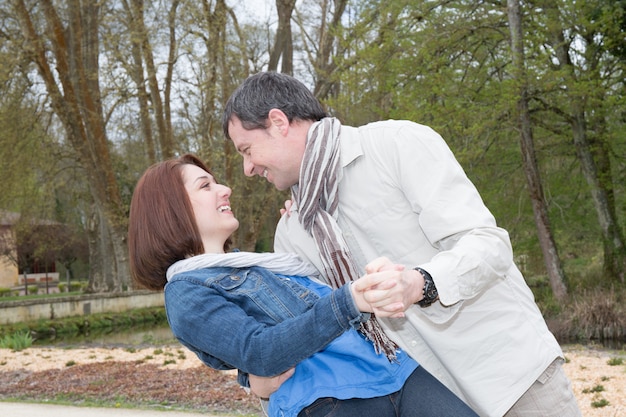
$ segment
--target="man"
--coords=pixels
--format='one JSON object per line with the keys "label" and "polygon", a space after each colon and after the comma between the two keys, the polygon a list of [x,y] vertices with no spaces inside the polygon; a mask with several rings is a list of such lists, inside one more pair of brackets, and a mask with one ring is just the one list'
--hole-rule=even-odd
{"label": "man", "polygon": [[[353,284],[366,291],[374,307],[380,298],[395,297],[405,311],[401,318],[377,319],[387,335],[482,416],[581,416],[569,382],[562,369],[563,353],[549,330],[519,270],[515,267],[508,233],[496,225],[496,221],[442,138],[429,127],[406,121],[382,121],[357,128],[341,125],[337,119],[329,118],[318,101],[304,85],[290,76],[274,73],[260,73],[248,78],[233,94],[226,105],[223,130],[242,156],[246,176],[261,175],[281,190],[291,189],[294,203],[278,225],[275,238],[276,251],[292,251],[313,263],[334,287],[370,272],[386,274],[397,284],[387,291],[368,289],[368,275]],[[394,344],[377,338],[380,331],[371,328],[377,347],[389,356]],[[405,267],[393,269],[391,262]]]}

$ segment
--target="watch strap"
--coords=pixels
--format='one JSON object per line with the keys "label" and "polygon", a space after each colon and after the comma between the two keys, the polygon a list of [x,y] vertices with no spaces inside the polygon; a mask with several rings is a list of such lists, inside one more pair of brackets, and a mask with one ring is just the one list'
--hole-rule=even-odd
{"label": "watch strap", "polygon": [[433,279],[431,275],[425,270],[419,267],[416,267],[415,270],[421,273],[424,278],[423,297],[421,300],[416,303],[421,307],[427,307],[434,303],[438,298],[438,292]]}

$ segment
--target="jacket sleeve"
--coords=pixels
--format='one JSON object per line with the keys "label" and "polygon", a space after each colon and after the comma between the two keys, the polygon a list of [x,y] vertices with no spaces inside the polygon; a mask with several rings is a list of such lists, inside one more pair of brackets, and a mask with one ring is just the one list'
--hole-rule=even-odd
{"label": "jacket sleeve", "polygon": [[270,326],[262,323],[247,314],[241,307],[227,300],[210,287],[184,280],[177,280],[167,284],[165,291],[165,302],[168,320],[174,335],[180,342],[194,352],[206,364],[215,369],[231,369],[236,368],[243,372],[261,376],[272,376],[282,373],[306,358],[321,350],[328,344],[347,330],[356,326],[361,321],[362,315],[355,307],[348,286],[344,286],[321,298],[308,310],[302,314]]}

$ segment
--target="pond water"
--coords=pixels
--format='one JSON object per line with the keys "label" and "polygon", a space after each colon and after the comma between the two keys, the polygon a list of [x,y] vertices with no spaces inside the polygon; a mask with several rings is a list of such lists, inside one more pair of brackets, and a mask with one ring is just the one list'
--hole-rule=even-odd
{"label": "pond water", "polygon": [[[93,331],[87,334],[67,335],[55,338],[48,338],[34,341],[34,345],[39,346],[131,346],[136,347],[162,345],[178,344],[171,331],[168,324],[135,326],[119,329],[109,329],[98,331]],[[626,350],[626,340],[606,340],[604,341],[583,342],[571,341],[561,341],[561,346],[572,345],[592,345],[596,348],[615,350]]]}
{"label": "pond water", "polygon": [[85,334],[63,335],[59,337],[42,338],[34,341],[33,345],[38,346],[93,346],[97,347],[102,346],[131,346],[135,347],[161,345],[174,344],[178,343],[167,324],[155,325],[133,326],[119,329],[116,328],[89,332]]}

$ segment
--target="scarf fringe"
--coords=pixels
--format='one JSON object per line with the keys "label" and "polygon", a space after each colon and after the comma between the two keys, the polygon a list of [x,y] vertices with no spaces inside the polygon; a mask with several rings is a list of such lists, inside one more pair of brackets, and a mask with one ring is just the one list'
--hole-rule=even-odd
{"label": "scarf fringe", "polygon": [[375,316],[371,316],[367,322],[361,324],[359,331],[369,340],[373,343],[376,354],[384,354],[390,362],[394,362],[398,363],[397,354],[399,347],[394,341],[389,338],[380,325]]}

